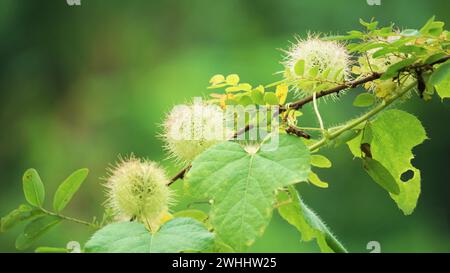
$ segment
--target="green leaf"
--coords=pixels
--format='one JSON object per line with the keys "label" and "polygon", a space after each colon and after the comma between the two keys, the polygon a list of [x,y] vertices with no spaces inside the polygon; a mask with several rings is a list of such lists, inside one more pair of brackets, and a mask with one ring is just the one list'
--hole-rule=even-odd
{"label": "green leaf", "polygon": [[389,47],[390,48],[385,48],[378,50],[372,54],[372,57],[376,59],[377,58],[383,57],[384,56],[390,53],[396,52],[398,50],[397,48]]}
{"label": "green leaf", "polygon": [[429,19],[425,25],[421,28],[420,33],[425,35],[429,34],[433,36],[438,36],[442,33],[444,25],[445,25],[444,22],[436,21],[434,21],[435,17],[434,15],[433,17]]}
{"label": "green leaf", "polygon": [[278,97],[277,97],[275,93],[271,92],[266,92],[264,95],[264,100],[266,104],[271,105],[278,105],[279,103]]}
{"label": "green leaf", "polygon": [[39,175],[35,169],[28,169],[23,176],[23,189],[26,200],[32,205],[38,207],[42,207],[45,197],[45,189],[43,184]]}
{"label": "green leaf", "polygon": [[399,71],[400,71],[404,68],[414,63],[417,59],[416,57],[411,57],[413,58],[406,59],[396,63],[390,66],[386,71],[380,78],[382,80],[386,80],[391,78],[397,75]]}
{"label": "green leaf", "polygon": [[238,99],[238,103],[243,106],[247,106],[253,104],[253,101],[251,97],[247,95],[243,95]]}
{"label": "green leaf", "polygon": [[317,174],[311,171],[308,177],[308,181],[312,184],[318,187],[323,188],[328,188],[328,183],[321,180]]}
{"label": "green leaf", "polygon": [[299,60],[295,63],[294,68],[295,74],[299,76],[303,76],[305,68],[305,60]]}
{"label": "green leaf", "polygon": [[150,250],[151,253],[173,253],[190,251],[188,252],[198,252],[211,250],[214,244],[214,234],[208,231],[206,227],[201,223],[191,218],[176,218],[164,224],[160,229],[153,237]]}
{"label": "green leaf", "polygon": [[319,67],[317,66],[313,66],[315,67],[310,68],[309,72],[309,76],[313,78],[314,78],[318,75],[319,69]]}
{"label": "green leaf", "polygon": [[373,94],[369,93],[362,93],[358,95],[353,102],[353,105],[357,107],[368,107],[374,104],[375,100],[375,98]]}
{"label": "green leaf", "polygon": [[427,53],[427,50],[424,48],[419,46],[411,45],[405,45],[398,48],[398,50],[399,52],[407,54],[411,54],[422,55]]}
{"label": "green leaf", "polygon": [[315,239],[322,252],[347,252],[345,248],[342,245],[330,231],[320,218],[308,207],[303,202],[298,193],[293,186],[288,186],[288,194],[285,192],[280,192],[277,196],[278,202],[283,205],[279,206],[278,210],[281,216],[289,223],[295,227],[301,234],[302,241],[310,241]]}
{"label": "green leaf", "polygon": [[322,155],[315,154],[311,155],[311,165],[320,168],[330,168],[332,165],[331,161],[323,155]]}
{"label": "green leaf", "polygon": [[260,105],[264,105],[265,103],[263,93],[260,91],[255,89],[251,91],[251,98],[256,104]]}
{"label": "green leaf", "polygon": [[56,192],[54,196],[53,205],[54,210],[58,212],[62,211],[72,198],[73,196],[78,190],[83,182],[86,178],[89,172],[88,169],[79,169],[71,174],[66,180],[61,183]]}
{"label": "green leaf", "polygon": [[237,143],[231,142],[226,142],[213,146],[195,159],[186,177],[186,187],[192,195],[200,199],[212,199],[213,203],[210,216],[210,220],[218,236],[222,241],[238,251],[242,251],[253,243],[257,236],[262,235],[271,217],[274,200],[274,192],[277,188],[306,180],[310,170],[310,155],[308,149],[304,143],[296,137],[289,135],[280,135],[278,146],[275,150],[266,151],[255,146],[249,146],[243,147]]}
{"label": "green leaf", "polygon": [[29,248],[37,239],[54,226],[63,220],[59,217],[55,216],[51,216],[45,215],[47,216],[42,216],[34,220],[28,224],[25,228],[24,232],[17,237],[16,242],[16,249],[23,250]]}
{"label": "green leaf", "polygon": [[425,59],[424,63],[426,64],[430,64],[446,56],[446,54],[442,52],[437,53],[433,54],[426,59]]}
{"label": "green leaf", "polygon": [[374,181],[386,190],[391,193],[398,195],[400,192],[400,190],[395,179],[389,171],[379,162],[369,157],[363,157],[363,166],[364,168]]}
{"label": "green leaf", "polygon": [[377,25],[378,27],[378,22],[376,21],[370,22],[366,22],[362,19],[359,19],[360,24],[366,27],[368,31],[376,29]]}
{"label": "green leaf", "polygon": [[35,253],[69,253],[68,249],[64,248],[50,247],[39,247],[35,249]]}
{"label": "green leaf", "polygon": [[343,144],[345,144],[358,136],[361,132],[361,130],[359,129],[351,129],[353,130],[348,130],[344,132],[336,138],[330,141],[329,146],[332,147],[338,147]]}
{"label": "green leaf", "polygon": [[427,34],[429,30],[432,26],[433,23],[435,19],[435,16],[432,16],[425,24],[420,30],[420,33],[425,34]]}
{"label": "green leaf", "polygon": [[437,92],[442,99],[446,98],[450,98],[450,61],[446,61],[446,62],[438,67],[432,74],[430,78],[430,84],[434,85],[436,89]]}
{"label": "green leaf", "polygon": [[[370,142],[372,158],[381,163],[391,174],[395,179],[400,191],[399,195],[390,194],[391,198],[395,201],[400,209],[407,215],[412,213],[415,207],[420,194],[420,171],[412,166],[411,161],[414,157],[412,151],[414,147],[422,143],[427,137],[424,129],[419,120],[414,116],[404,111],[392,109],[381,113],[376,120],[372,121],[370,126],[372,135],[371,144]],[[361,157],[360,145],[361,143],[361,135],[347,143],[354,156]],[[400,176],[407,171],[411,171],[415,174],[409,181],[403,182]]]}
{"label": "green leaf", "polygon": [[210,233],[202,223],[190,218],[176,218],[167,222],[161,227],[159,231],[152,235],[143,224],[135,222],[123,222],[110,224],[95,233],[85,246],[85,252],[110,253],[176,253],[186,251],[204,251],[210,249],[214,243],[214,234]]}
{"label": "green leaf", "polygon": [[40,210],[32,207],[28,205],[22,204],[16,209],[12,211],[7,215],[6,216],[1,218],[1,222],[0,231],[4,232],[15,226],[17,224],[24,221],[29,220],[35,219],[35,218],[43,215],[43,212]]}
{"label": "green leaf", "polygon": [[205,222],[208,218],[208,214],[205,212],[200,210],[194,209],[187,209],[189,210],[185,210],[179,211],[173,214],[174,217],[179,218],[181,217],[186,218],[192,218],[200,222]]}
{"label": "green leaf", "polygon": [[88,252],[113,253],[149,253],[150,249],[151,235],[143,224],[135,222],[122,222],[110,224],[97,231],[85,245],[85,251]]}
{"label": "green leaf", "polygon": [[400,34],[400,35],[407,36],[416,36],[420,35],[420,32],[418,30],[414,29],[407,29],[403,30]]}

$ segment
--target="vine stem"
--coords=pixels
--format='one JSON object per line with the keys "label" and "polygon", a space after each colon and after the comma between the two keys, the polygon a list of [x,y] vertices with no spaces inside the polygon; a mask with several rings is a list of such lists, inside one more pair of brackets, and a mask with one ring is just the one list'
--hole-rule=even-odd
{"label": "vine stem", "polygon": [[314,110],[316,114],[317,118],[318,119],[321,131],[324,132],[324,126],[323,121],[320,114],[318,107],[316,96],[316,92],[314,92],[313,95],[313,102]]}
{"label": "vine stem", "polygon": [[417,85],[417,81],[414,82],[400,90],[397,94],[383,101],[375,107],[361,116],[357,118],[350,121],[335,131],[327,135],[317,142],[308,147],[310,151],[313,151],[319,149],[327,143],[327,141],[334,139],[339,136],[346,131],[354,128],[360,124],[368,120],[391,104],[396,100],[404,95],[413,88]]}
{"label": "vine stem", "polygon": [[[330,89],[321,91],[316,93],[316,99],[329,95],[333,94],[337,94],[342,91],[346,89],[352,89],[369,82],[379,79],[384,73],[380,73],[375,72],[370,75],[366,77],[349,82],[346,82],[340,85],[334,87]],[[281,106],[278,115],[282,113],[291,109],[297,110],[303,107],[303,105],[307,104],[313,101],[313,96],[310,96],[289,104]],[[412,65],[404,68],[404,69],[417,68],[423,68],[427,70],[432,70],[434,65],[443,63],[450,60],[450,54],[429,64]],[[191,166],[189,165],[182,169],[174,176],[170,180],[168,186],[172,185],[175,182],[179,179],[183,179],[186,173],[187,173]],[[235,133],[233,138],[251,129],[254,125],[249,124]],[[323,139],[318,142],[311,147],[317,146],[320,147],[325,144],[326,140],[327,139]],[[274,86],[281,83],[286,83],[282,80],[265,86],[266,88]],[[333,133],[333,135],[342,130],[342,128],[337,131]],[[384,104],[390,104],[389,102]],[[332,136],[334,138],[338,136]],[[378,112],[382,110],[381,108]],[[339,135],[342,133],[341,131]]]}
{"label": "vine stem", "polygon": [[98,229],[99,227],[99,226],[93,223],[82,220],[67,216],[52,212],[45,209],[41,207],[40,210],[46,214],[51,216],[55,216],[60,218],[64,220],[71,221],[76,223],[85,225],[90,227],[94,229]]}

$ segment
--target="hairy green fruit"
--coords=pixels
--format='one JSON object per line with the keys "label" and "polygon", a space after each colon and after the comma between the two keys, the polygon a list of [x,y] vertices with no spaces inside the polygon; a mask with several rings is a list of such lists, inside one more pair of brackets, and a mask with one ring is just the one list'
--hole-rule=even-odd
{"label": "hairy green fruit", "polygon": [[183,163],[190,162],[198,155],[210,147],[216,144],[224,141],[231,135],[232,131],[226,128],[226,121],[224,112],[219,106],[206,103],[200,100],[195,99],[193,103],[175,106],[167,116],[164,122],[164,132],[162,136],[165,143],[165,147],[173,158]]}
{"label": "hairy green fruit", "polygon": [[112,210],[117,219],[122,220],[127,220],[134,219],[143,223],[153,230],[157,229],[168,212],[168,207],[171,202],[172,193],[168,186],[169,181],[163,169],[153,162],[130,157],[129,159],[122,160],[112,171],[105,184],[107,191],[107,201],[106,206]]}
{"label": "hairy green fruit", "polygon": [[286,53],[285,59],[283,63],[285,67],[285,78],[294,85],[301,95],[307,96],[312,94],[319,87],[331,87],[337,85],[344,80],[349,80],[349,75],[350,56],[343,45],[335,41],[323,41],[314,36],[310,36],[305,40],[298,39]]}

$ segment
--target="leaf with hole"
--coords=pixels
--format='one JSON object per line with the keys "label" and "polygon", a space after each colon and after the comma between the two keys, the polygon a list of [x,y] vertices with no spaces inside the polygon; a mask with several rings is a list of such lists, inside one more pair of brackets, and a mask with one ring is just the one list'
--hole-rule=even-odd
{"label": "leaf with hole", "polygon": [[[376,160],[386,168],[394,178],[399,188],[399,194],[394,194],[390,193],[391,198],[397,203],[397,205],[406,215],[411,214],[416,206],[420,193],[420,170],[416,169],[411,163],[413,156],[412,149],[427,139],[426,133],[420,121],[414,116],[404,111],[392,109],[381,113],[375,120],[370,123],[372,138],[370,144],[370,148],[373,159]],[[360,135],[347,143],[354,156],[361,157],[361,153],[360,146],[362,142]],[[413,171],[414,175],[408,182],[404,183],[401,179],[401,175],[408,170]]]}
{"label": "leaf with hole", "polygon": [[389,171],[379,162],[369,157],[363,157],[362,162],[363,160],[363,166],[366,171],[373,180],[382,187],[389,192],[396,195],[400,194],[400,190],[395,179]]}

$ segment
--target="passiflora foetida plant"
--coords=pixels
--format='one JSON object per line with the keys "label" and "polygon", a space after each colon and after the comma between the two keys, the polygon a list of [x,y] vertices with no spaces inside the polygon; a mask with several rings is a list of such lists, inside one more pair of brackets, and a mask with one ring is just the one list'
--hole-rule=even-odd
{"label": "passiflora foetida plant", "polygon": [[[414,212],[421,190],[421,172],[410,163],[413,157],[412,149],[428,138],[426,132],[417,116],[395,108],[396,104],[416,96],[425,103],[436,95],[443,100],[450,97],[450,32],[444,29],[444,24],[433,17],[419,29],[402,29],[392,25],[380,27],[377,21],[360,21],[363,30],[353,30],[344,35],[332,36],[309,34],[303,38],[297,37],[284,51],[284,58],[280,60],[282,68],[278,82],[254,84],[243,82],[237,74],[226,75],[216,74],[210,80],[208,99],[194,99],[174,107],[164,118],[159,136],[164,142],[164,149],[180,170],[171,176],[159,163],[129,155],[120,159],[118,163],[109,169],[102,182],[105,194],[105,213],[102,220],[86,221],[67,216],[62,212],[88,175],[88,169],[77,170],[61,183],[53,197],[51,210],[45,205],[46,191],[37,171],[29,168],[23,176],[23,189],[26,202],[1,219],[1,231],[5,232],[19,222],[27,222],[23,232],[17,237],[16,246],[19,250],[30,248],[40,236],[62,221],[85,225],[92,229],[92,237],[80,247],[83,252],[245,252],[265,231],[275,210],[299,232],[303,241],[315,240],[322,252],[346,252],[345,244],[341,243],[319,216],[304,203],[296,183],[309,183],[322,189],[329,187],[315,172],[315,168],[331,168],[332,162],[321,154],[321,150],[346,145],[368,175],[366,180],[372,180],[385,190],[387,199],[391,199],[406,216]],[[352,104],[361,109],[361,115],[333,127],[327,127],[319,107],[327,107],[322,102],[328,97],[332,98],[329,103],[340,103],[348,92],[358,93]],[[188,195],[195,200],[207,203],[208,209],[190,209],[174,211],[173,206],[184,195]],[[306,124],[303,117],[302,106],[312,104],[317,125]],[[36,247],[37,252],[69,252],[65,247]],[[182,191],[175,192],[172,188],[173,183],[183,183]],[[405,174],[410,174],[405,183]]]}

